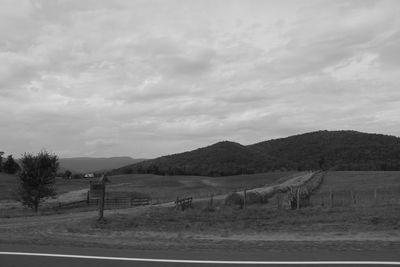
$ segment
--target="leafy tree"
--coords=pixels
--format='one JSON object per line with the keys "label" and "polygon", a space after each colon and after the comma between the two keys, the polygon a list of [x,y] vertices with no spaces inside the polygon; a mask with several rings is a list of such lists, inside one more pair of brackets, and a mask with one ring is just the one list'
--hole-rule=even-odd
{"label": "leafy tree", "polygon": [[72,172],[70,170],[66,170],[64,173],[63,177],[66,179],[71,179],[72,176]]}
{"label": "leafy tree", "polygon": [[319,166],[319,167],[321,170],[325,170],[326,161],[325,156],[322,155],[319,160],[318,162]]}
{"label": "leafy tree", "polygon": [[45,151],[42,151],[35,156],[29,153],[24,155],[21,161],[21,171],[19,175],[20,183],[18,192],[21,203],[33,209],[37,212],[40,204],[45,198],[51,197],[56,195],[55,186],[55,178],[59,166],[58,157],[50,154]]}
{"label": "leafy tree", "polygon": [[10,174],[15,174],[20,168],[20,167],[17,162],[16,162],[12,156],[13,155],[9,155],[3,165],[3,171]]}
{"label": "leafy tree", "polygon": [[2,170],[2,159],[3,161],[2,155],[5,153],[1,151],[0,152],[0,173]]}

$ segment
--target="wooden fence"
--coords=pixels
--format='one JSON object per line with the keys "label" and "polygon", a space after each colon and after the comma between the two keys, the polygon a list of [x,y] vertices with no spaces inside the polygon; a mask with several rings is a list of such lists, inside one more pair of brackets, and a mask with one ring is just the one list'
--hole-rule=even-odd
{"label": "wooden fence", "polygon": [[[151,204],[151,199],[147,198],[131,196],[130,195],[123,192],[122,193],[118,192],[107,192],[105,198],[105,208],[109,209],[118,208],[127,208],[136,206],[149,205]],[[91,206],[98,206],[100,200],[98,196],[97,195],[93,195],[91,191],[88,191],[87,196],[87,204]]]}
{"label": "wooden fence", "polygon": [[[141,198],[122,194],[122,196],[113,192],[112,194],[107,194],[105,200],[105,208],[109,209],[120,208],[127,208],[137,206],[151,205],[151,199],[147,198]],[[86,200],[82,200],[78,201],[63,203],[61,202],[50,205],[50,208],[57,210],[64,209],[81,208],[85,207],[89,207],[93,208],[98,206],[100,201],[99,197],[93,197],[93,195],[88,191],[87,195]]]}
{"label": "wooden fence", "polygon": [[60,202],[53,206],[51,207],[56,210],[63,209],[67,209],[78,208],[88,206],[88,204],[87,200],[83,200],[81,201],[77,201],[73,202],[63,203]]}
{"label": "wooden fence", "polygon": [[[127,208],[131,207],[149,205],[151,204],[151,200],[147,198],[140,198],[115,197],[111,198],[105,198],[105,206],[107,209],[120,208]],[[60,202],[55,204],[50,207],[56,210],[65,209],[69,209],[87,207],[98,207],[100,200],[98,199],[89,199],[85,200],[65,203]]]}
{"label": "wooden fence", "polygon": [[[149,205],[151,204],[151,200],[147,198],[142,198],[120,197],[112,197],[110,198],[106,197],[105,200],[105,207],[109,209],[116,208],[127,208],[136,206]],[[96,206],[99,205],[100,200],[95,198],[96,199],[90,198],[92,199],[89,199],[88,205],[92,206]]]}

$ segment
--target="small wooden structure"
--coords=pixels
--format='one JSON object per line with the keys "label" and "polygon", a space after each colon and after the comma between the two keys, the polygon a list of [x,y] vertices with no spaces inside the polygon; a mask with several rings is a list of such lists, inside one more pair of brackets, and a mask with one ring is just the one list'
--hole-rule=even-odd
{"label": "small wooden structure", "polygon": [[99,207],[99,216],[98,220],[101,221],[104,219],[104,215],[105,197],[105,192],[106,182],[110,182],[106,175],[102,175],[100,179],[97,181],[91,181],[90,184],[89,198],[94,199],[98,199]]}

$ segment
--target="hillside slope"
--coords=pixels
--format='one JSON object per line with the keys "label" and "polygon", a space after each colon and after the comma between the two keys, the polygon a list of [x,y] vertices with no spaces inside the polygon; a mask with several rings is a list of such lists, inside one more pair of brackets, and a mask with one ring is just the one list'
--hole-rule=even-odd
{"label": "hillside slope", "polygon": [[400,170],[400,138],[391,136],[376,134],[370,134],[353,131],[319,131],[266,141],[246,146],[237,143],[225,141],[206,147],[187,152],[165,156],[113,170],[111,174],[134,173],[150,173],[168,175],[174,174],[220,176],[251,173],[257,173],[282,169],[301,170],[319,169],[321,168],[343,170]]}
{"label": "hillside slope", "polygon": [[206,147],[197,149],[193,151],[161,157],[153,160],[144,161],[140,163],[127,166],[113,171],[112,174],[131,173],[148,173],[174,175],[181,175],[185,174],[192,175],[219,176],[223,176],[239,174],[248,174],[258,172],[263,172],[271,170],[278,167],[278,165],[282,165],[282,161],[265,155],[257,151],[237,143],[227,141],[223,141]]}
{"label": "hillside slope", "polygon": [[108,170],[118,168],[127,165],[137,163],[143,161],[142,159],[134,159],[130,157],[117,157],[103,158],[81,157],[74,158],[63,158],[59,159],[60,165],[60,169],[71,170],[69,171],[81,173],[94,172],[104,170]]}

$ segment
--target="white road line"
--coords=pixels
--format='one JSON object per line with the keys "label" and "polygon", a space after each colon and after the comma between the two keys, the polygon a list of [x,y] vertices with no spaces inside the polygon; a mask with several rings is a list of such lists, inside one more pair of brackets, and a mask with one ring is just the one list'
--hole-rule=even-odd
{"label": "white road line", "polygon": [[121,261],[151,262],[170,263],[176,263],[199,264],[231,264],[238,265],[236,264],[255,265],[400,265],[400,262],[386,261],[233,261],[205,260],[193,260],[171,259],[162,259],[140,258],[118,257],[93,256],[79,255],[57,254],[37,253],[15,252],[0,252],[0,255],[34,256],[45,257],[73,258],[84,259],[108,260]]}

